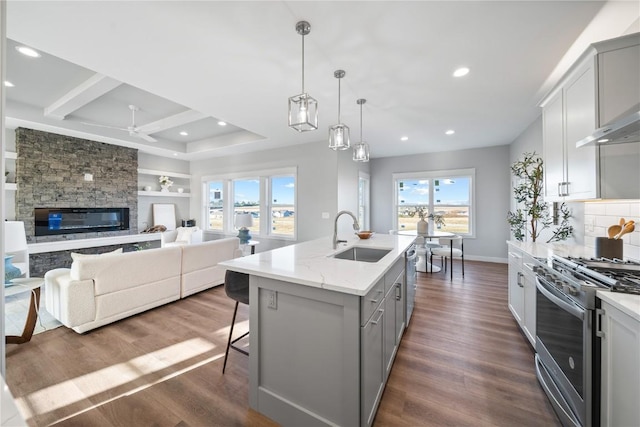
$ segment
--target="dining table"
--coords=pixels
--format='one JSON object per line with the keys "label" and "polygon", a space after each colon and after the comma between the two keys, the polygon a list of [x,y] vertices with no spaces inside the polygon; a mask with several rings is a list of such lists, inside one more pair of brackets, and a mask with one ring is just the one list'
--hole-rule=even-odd
{"label": "dining table", "polygon": [[[437,266],[433,266],[428,261],[428,255],[430,251],[430,247],[435,247],[440,246],[439,243],[433,242],[429,242],[433,239],[451,239],[451,248],[454,240],[458,236],[454,233],[437,230],[425,233],[418,233],[417,230],[397,230],[398,235],[416,236],[423,239],[421,243],[416,242],[416,245],[423,246],[425,251],[424,256],[424,260],[418,259],[416,266],[416,270],[423,272],[440,272],[441,268]],[[420,267],[424,265],[424,270]]]}

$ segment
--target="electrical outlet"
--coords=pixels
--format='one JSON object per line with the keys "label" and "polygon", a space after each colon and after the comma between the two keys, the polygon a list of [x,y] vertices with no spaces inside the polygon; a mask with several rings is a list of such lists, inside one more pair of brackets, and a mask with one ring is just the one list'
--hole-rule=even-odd
{"label": "electrical outlet", "polygon": [[268,308],[277,309],[277,293],[278,292],[270,290],[272,291],[268,291]]}

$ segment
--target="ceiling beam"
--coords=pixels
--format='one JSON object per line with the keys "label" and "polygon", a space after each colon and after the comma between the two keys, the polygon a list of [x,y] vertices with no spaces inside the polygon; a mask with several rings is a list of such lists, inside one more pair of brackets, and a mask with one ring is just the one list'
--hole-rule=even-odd
{"label": "ceiling beam", "polygon": [[194,110],[189,110],[170,116],[164,118],[138,127],[138,130],[144,133],[157,133],[165,130],[174,128],[206,118],[209,116]]}
{"label": "ceiling beam", "polygon": [[123,83],[109,77],[96,73],[84,82],[74,88],[47,107],[43,108],[45,117],[50,117],[60,120],[64,120],[66,116],[98,98],[122,84]]}

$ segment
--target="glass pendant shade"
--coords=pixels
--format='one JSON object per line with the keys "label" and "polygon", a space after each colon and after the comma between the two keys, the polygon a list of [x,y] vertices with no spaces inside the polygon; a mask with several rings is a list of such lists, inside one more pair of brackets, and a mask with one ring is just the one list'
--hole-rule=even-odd
{"label": "glass pendant shade", "polygon": [[339,124],[334,125],[329,128],[329,148],[336,150],[344,150],[350,148],[350,131],[349,127],[343,124],[339,123]]}
{"label": "glass pendant shade", "polygon": [[305,21],[299,21],[296,25],[296,32],[302,36],[302,90],[301,94],[293,96],[288,99],[288,126],[297,131],[302,132],[314,130],[318,129],[318,108],[317,101],[306,92],[304,88],[304,36],[310,33],[310,24]]}
{"label": "glass pendant shade", "polygon": [[362,106],[366,101],[366,99],[359,99],[355,102],[360,106],[360,142],[354,145],[353,154],[353,161],[360,162],[368,162],[370,157],[369,149],[369,145],[363,140],[362,135]]}
{"label": "glass pendant shade", "polygon": [[354,145],[353,156],[353,160],[357,162],[369,162],[369,147],[367,143],[362,141]]}
{"label": "glass pendant shade", "polygon": [[334,76],[338,81],[338,124],[329,127],[329,148],[335,150],[344,150],[350,148],[350,131],[349,127],[342,123],[340,119],[340,98],[341,90],[340,81],[345,75],[345,70],[337,70],[334,72]]}
{"label": "glass pendant shade", "polygon": [[315,130],[318,128],[318,116],[317,101],[306,93],[303,93],[289,98],[289,118],[288,123],[290,127],[300,132]]}

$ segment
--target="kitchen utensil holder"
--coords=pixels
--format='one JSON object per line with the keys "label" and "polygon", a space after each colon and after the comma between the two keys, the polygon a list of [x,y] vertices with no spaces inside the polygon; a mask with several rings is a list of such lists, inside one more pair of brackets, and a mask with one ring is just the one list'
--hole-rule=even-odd
{"label": "kitchen utensil holder", "polygon": [[596,237],[595,248],[595,256],[599,258],[603,257],[606,258],[612,259],[614,258],[623,259],[623,239],[612,239],[605,237]]}

